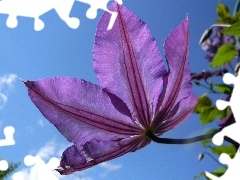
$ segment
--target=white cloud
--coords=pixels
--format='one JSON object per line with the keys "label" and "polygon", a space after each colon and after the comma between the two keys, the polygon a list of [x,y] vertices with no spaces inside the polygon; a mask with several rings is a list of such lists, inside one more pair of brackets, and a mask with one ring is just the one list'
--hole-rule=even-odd
{"label": "white cloud", "polygon": [[54,154],[56,149],[57,144],[53,141],[48,142],[44,147],[43,147],[38,151],[37,155],[41,158],[45,160],[50,159],[50,156],[51,158]]}
{"label": "white cloud", "polygon": [[[13,180],[46,180],[44,179],[51,180],[94,180],[93,178],[89,176],[89,171],[91,171],[91,169],[86,170],[70,175],[65,176],[61,175],[56,171],[54,169],[58,167],[60,161],[60,157],[62,153],[67,147],[66,145],[59,144],[54,141],[49,141],[43,147],[39,149],[35,155],[29,155],[25,156],[24,161],[25,166],[26,164],[26,168],[21,169],[20,171],[13,174],[12,179]],[[114,164],[109,162],[104,162],[100,164],[97,166],[104,170],[99,175],[99,176],[104,178],[105,177],[111,172],[116,171],[122,168],[122,166],[118,164]]]}
{"label": "white cloud", "polygon": [[4,108],[5,105],[8,99],[8,95],[9,87],[10,89],[13,85],[13,84],[17,78],[17,75],[13,74],[8,74],[10,75],[6,75],[0,76],[0,109]]}
{"label": "white cloud", "polygon": [[111,171],[115,171],[120,169],[121,167],[122,169],[122,166],[117,164],[113,164],[109,162],[104,162],[100,164],[99,165],[99,166],[105,168],[103,169],[107,169],[105,170],[110,172]]}
{"label": "white cloud", "polygon": [[79,178],[75,180],[92,180],[94,180],[90,177],[80,177],[80,179]]}
{"label": "white cloud", "polygon": [[39,124],[42,128],[44,125],[44,121],[41,119],[38,120],[38,126]]}
{"label": "white cloud", "polygon": [[1,88],[5,85],[12,86],[12,85],[16,79],[17,77],[18,76],[14,74],[10,74],[8,75],[0,76],[0,88]]}
{"label": "white cloud", "polygon": [[39,149],[39,151],[34,155],[29,155],[25,156],[24,160],[24,164],[29,167],[23,169],[18,172],[14,173],[12,177],[12,180],[46,180],[44,179],[51,180],[94,180],[90,177],[86,176],[82,173],[77,175],[74,174],[65,176],[61,175],[57,172],[58,171],[53,170],[59,166],[60,158],[61,153],[68,147],[58,144],[54,141],[49,141],[51,142],[46,143],[46,145]]}
{"label": "white cloud", "polygon": [[34,127],[27,125],[25,128],[26,132],[33,134],[34,132]]}
{"label": "white cloud", "polygon": [[104,171],[106,172],[101,173],[100,176],[103,177],[108,176],[106,175],[110,172],[116,171],[122,168],[122,166],[118,164],[114,164],[109,162],[104,162],[98,165],[106,170]]}

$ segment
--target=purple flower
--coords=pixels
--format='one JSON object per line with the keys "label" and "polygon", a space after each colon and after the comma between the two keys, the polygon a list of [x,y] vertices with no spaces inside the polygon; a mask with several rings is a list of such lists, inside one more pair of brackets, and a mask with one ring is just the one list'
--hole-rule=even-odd
{"label": "purple flower", "polygon": [[74,144],[66,149],[63,153],[59,168],[57,170],[62,174],[68,174],[91,167],[102,162],[121,156],[129,152],[133,152],[152,142],[147,133],[151,132],[158,136],[167,131],[172,129],[185,120],[191,113],[196,103],[196,98],[192,91],[191,79],[188,61],[188,19],[184,20],[176,29],[169,34],[165,41],[164,48],[169,71],[166,71],[163,61],[159,53],[155,40],[151,35],[145,23],[125,7],[114,4],[109,8],[114,11],[118,11],[118,16],[112,29],[107,32],[107,27],[110,17],[110,13],[105,13],[98,24],[93,51],[94,55],[94,69],[99,80],[100,86],[79,79],[63,77],[58,77],[34,81],[26,81],[25,84],[29,90],[29,95],[33,102],[42,113],[68,140]]}
{"label": "purple flower", "polygon": [[235,37],[231,36],[224,35],[221,31],[222,31],[223,27],[214,27],[212,35],[205,41],[200,45],[202,45],[202,49],[207,53],[205,58],[209,61],[211,62],[212,61],[214,57],[217,52],[218,48],[222,45],[226,43],[231,43],[235,45]]}

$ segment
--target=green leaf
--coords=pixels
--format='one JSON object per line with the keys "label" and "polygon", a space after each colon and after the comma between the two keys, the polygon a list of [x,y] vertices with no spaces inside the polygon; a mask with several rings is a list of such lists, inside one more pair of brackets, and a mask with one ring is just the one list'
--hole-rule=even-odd
{"label": "green leaf", "polygon": [[212,107],[209,108],[204,110],[205,111],[201,113],[200,116],[200,120],[203,125],[210,123],[215,120],[218,115],[218,111],[219,113],[218,109],[212,106]]}
{"label": "green leaf", "polygon": [[232,19],[234,24],[235,23],[237,22],[240,21],[240,11],[239,12],[238,11]]}
{"label": "green leaf", "polygon": [[200,179],[198,178],[206,177],[205,174],[205,172],[203,172],[199,173],[199,174],[195,176],[193,180]]}
{"label": "green leaf", "polygon": [[223,110],[219,110],[219,115],[220,119],[222,119],[228,116],[228,114],[229,116],[231,112],[230,107],[228,107]]}
{"label": "green leaf", "polygon": [[234,24],[229,27],[226,28],[222,30],[222,34],[223,33],[227,35],[236,36],[240,36],[240,22],[238,22]]}
{"label": "green leaf", "polygon": [[[212,140],[210,139],[204,139],[206,140],[202,140],[201,142],[204,147],[206,147],[210,144],[212,144]],[[204,135],[214,133],[212,132],[216,132],[219,130],[215,129],[211,129],[207,131],[204,133]]]}
{"label": "green leaf", "polygon": [[194,112],[197,113],[201,113],[206,109],[207,109],[212,106],[212,103],[210,99],[205,95],[199,98],[196,106],[195,107]]}
{"label": "green leaf", "polygon": [[202,140],[201,142],[204,147],[206,147],[210,144],[212,144],[212,140],[210,139],[204,139],[206,140]]}
{"label": "green leaf", "polygon": [[213,105],[211,100],[205,95],[204,95],[199,98],[196,106],[195,107],[194,112],[198,114],[200,114],[200,120],[203,125],[210,123],[215,120],[217,116],[219,116],[221,112]]}
{"label": "green leaf", "polygon": [[[5,171],[0,171],[0,180],[3,180],[10,176],[12,172],[13,173],[20,165],[20,163],[14,163],[8,162],[9,166],[9,168]],[[1,161],[1,157],[0,159]]]}
{"label": "green leaf", "polygon": [[[218,177],[222,176],[226,171],[226,169],[224,168],[218,168],[218,169],[210,173]],[[210,180],[210,179],[206,177],[205,172],[203,172],[199,173],[199,174],[195,176],[193,180],[194,180],[204,177],[208,180]]]}
{"label": "green leaf", "polygon": [[226,171],[226,168],[218,168],[218,169],[212,172],[212,174],[216,175],[218,177],[222,176]]}
{"label": "green leaf", "polygon": [[220,23],[229,23],[227,22],[231,21],[231,14],[228,8],[225,4],[221,3],[220,2],[217,6],[217,11],[216,9],[219,20],[217,21]]}
{"label": "green leaf", "polygon": [[226,64],[233,60],[234,58],[237,54],[237,50],[235,49],[233,44],[231,43],[226,43],[228,44],[224,44],[218,48],[217,52],[213,59],[213,63],[212,61],[211,66],[213,68],[225,65]]}
{"label": "green leaf", "polygon": [[215,84],[214,87],[220,92],[224,94],[231,95],[233,88],[234,87],[224,84]]}
{"label": "green leaf", "polygon": [[213,154],[217,154],[219,155],[223,153],[227,153],[232,159],[236,153],[236,147],[235,149],[234,145],[230,144],[231,145],[221,146],[215,147],[211,147],[211,150]]}

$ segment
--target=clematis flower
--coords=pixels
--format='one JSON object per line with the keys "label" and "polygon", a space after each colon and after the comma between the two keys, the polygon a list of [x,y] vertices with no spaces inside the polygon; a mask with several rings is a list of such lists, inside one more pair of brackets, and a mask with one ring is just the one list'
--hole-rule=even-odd
{"label": "clematis flower", "polygon": [[145,23],[125,7],[114,3],[109,9],[118,12],[118,16],[112,29],[108,31],[107,26],[111,15],[105,12],[98,25],[93,49],[94,67],[100,86],[91,83],[80,79],[64,77],[58,77],[33,81],[28,81],[24,82],[28,89],[29,96],[33,102],[41,112],[73,145],[69,147],[63,152],[59,168],[57,170],[62,174],[68,174],[91,167],[102,162],[121,156],[129,152],[133,152],[142,148],[150,143],[153,138],[154,142],[159,136],[175,127],[185,120],[191,113],[196,103],[196,98],[192,90],[191,79],[188,60],[189,41],[188,28],[188,19],[184,20],[178,27],[169,34],[164,43],[164,49],[167,63],[169,70],[166,70],[155,41]]}

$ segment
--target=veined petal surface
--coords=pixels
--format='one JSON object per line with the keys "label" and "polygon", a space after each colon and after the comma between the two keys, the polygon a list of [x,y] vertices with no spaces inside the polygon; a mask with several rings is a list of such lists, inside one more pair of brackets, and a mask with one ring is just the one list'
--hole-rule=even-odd
{"label": "veined petal surface", "polygon": [[[29,91],[29,95],[33,102],[47,119],[71,142],[78,143],[85,143],[92,139],[99,140],[106,140],[111,139],[114,137],[123,138],[138,134],[140,134],[141,130],[132,120],[130,117],[119,112],[112,104],[107,92],[103,90],[98,86],[80,79],[61,77],[52,78],[35,81],[26,81],[25,83]],[[118,104],[121,104],[120,99]]]}
{"label": "veined petal surface", "polygon": [[150,143],[150,139],[143,139],[143,138],[139,136],[134,136],[136,137],[131,137],[123,139],[119,138],[112,139],[107,141],[108,140],[97,141],[94,139],[85,143],[86,144],[76,144],[68,148],[64,151],[61,159],[60,166],[57,170],[62,174],[67,175],[65,174],[70,174],[76,171],[84,170],[85,169],[93,166],[102,162],[110,160],[123,155],[129,152],[132,152],[136,150],[141,148]]}
{"label": "veined petal surface", "polygon": [[186,98],[181,99],[173,108],[166,118],[165,119],[165,120],[158,124],[154,132],[157,134],[162,134],[174,128],[188,118],[188,117],[192,112],[192,111],[195,106],[197,99],[195,95],[193,93]]}
{"label": "veined petal surface", "polygon": [[[189,65],[188,60],[189,42],[188,23],[188,19],[186,19],[173,31],[169,34],[165,41],[164,48],[166,58],[169,69],[169,74],[163,78],[163,89],[159,98],[156,115],[152,123],[152,126],[155,127],[163,121],[164,121],[171,111],[180,100],[186,98],[190,95],[194,97],[192,89]],[[186,106],[192,110],[196,102],[196,98],[191,97],[192,102],[193,106]],[[185,104],[178,107],[184,109]]]}
{"label": "veined petal surface", "polygon": [[93,49],[94,69],[100,83],[100,87],[89,82],[74,78],[60,77],[24,82],[28,89],[29,95],[33,102],[41,112],[68,140],[74,144],[65,150],[61,159],[60,166],[57,170],[62,174],[68,174],[91,167],[102,162],[118,157],[127,153],[135,151],[149,144],[151,141],[146,132],[151,131],[157,135],[160,135],[176,126],[180,123],[184,121],[191,112],[196,102],[196,98],[192,91],[188,61],[188,20],[183,21],[173,32],[171,32],[165,41],[164,48],[169,71],[167,73],[157,47],[155,39],[151,35],[145,23],[140,20],[136,15],[123,6],[114,3],[109,9],[119,14],[111,30],[107,30],[110,17],[109,13],[105,12],[98,25]]}
{"label": "veined petal surface", "polygon": [[140,20],[139,18],[126,8],[124,6],[120,6],[115,3],[109,8],[112,10],[118,12],[118,16],[112,29],[108,31],[106,28],[110,18],[110,13],[105,13],[101,19],[98,25],[95,39],[95,43],[93,51],[94,55],[94,69],[97,75],[101,87],[121,98],[127,105],[132,114],[132,117],[145,128],[149,127],[151,118],[162,86],[162,78],[166,73],[165,67],[158,50],[155,39],[151,35],[145,23]]}

